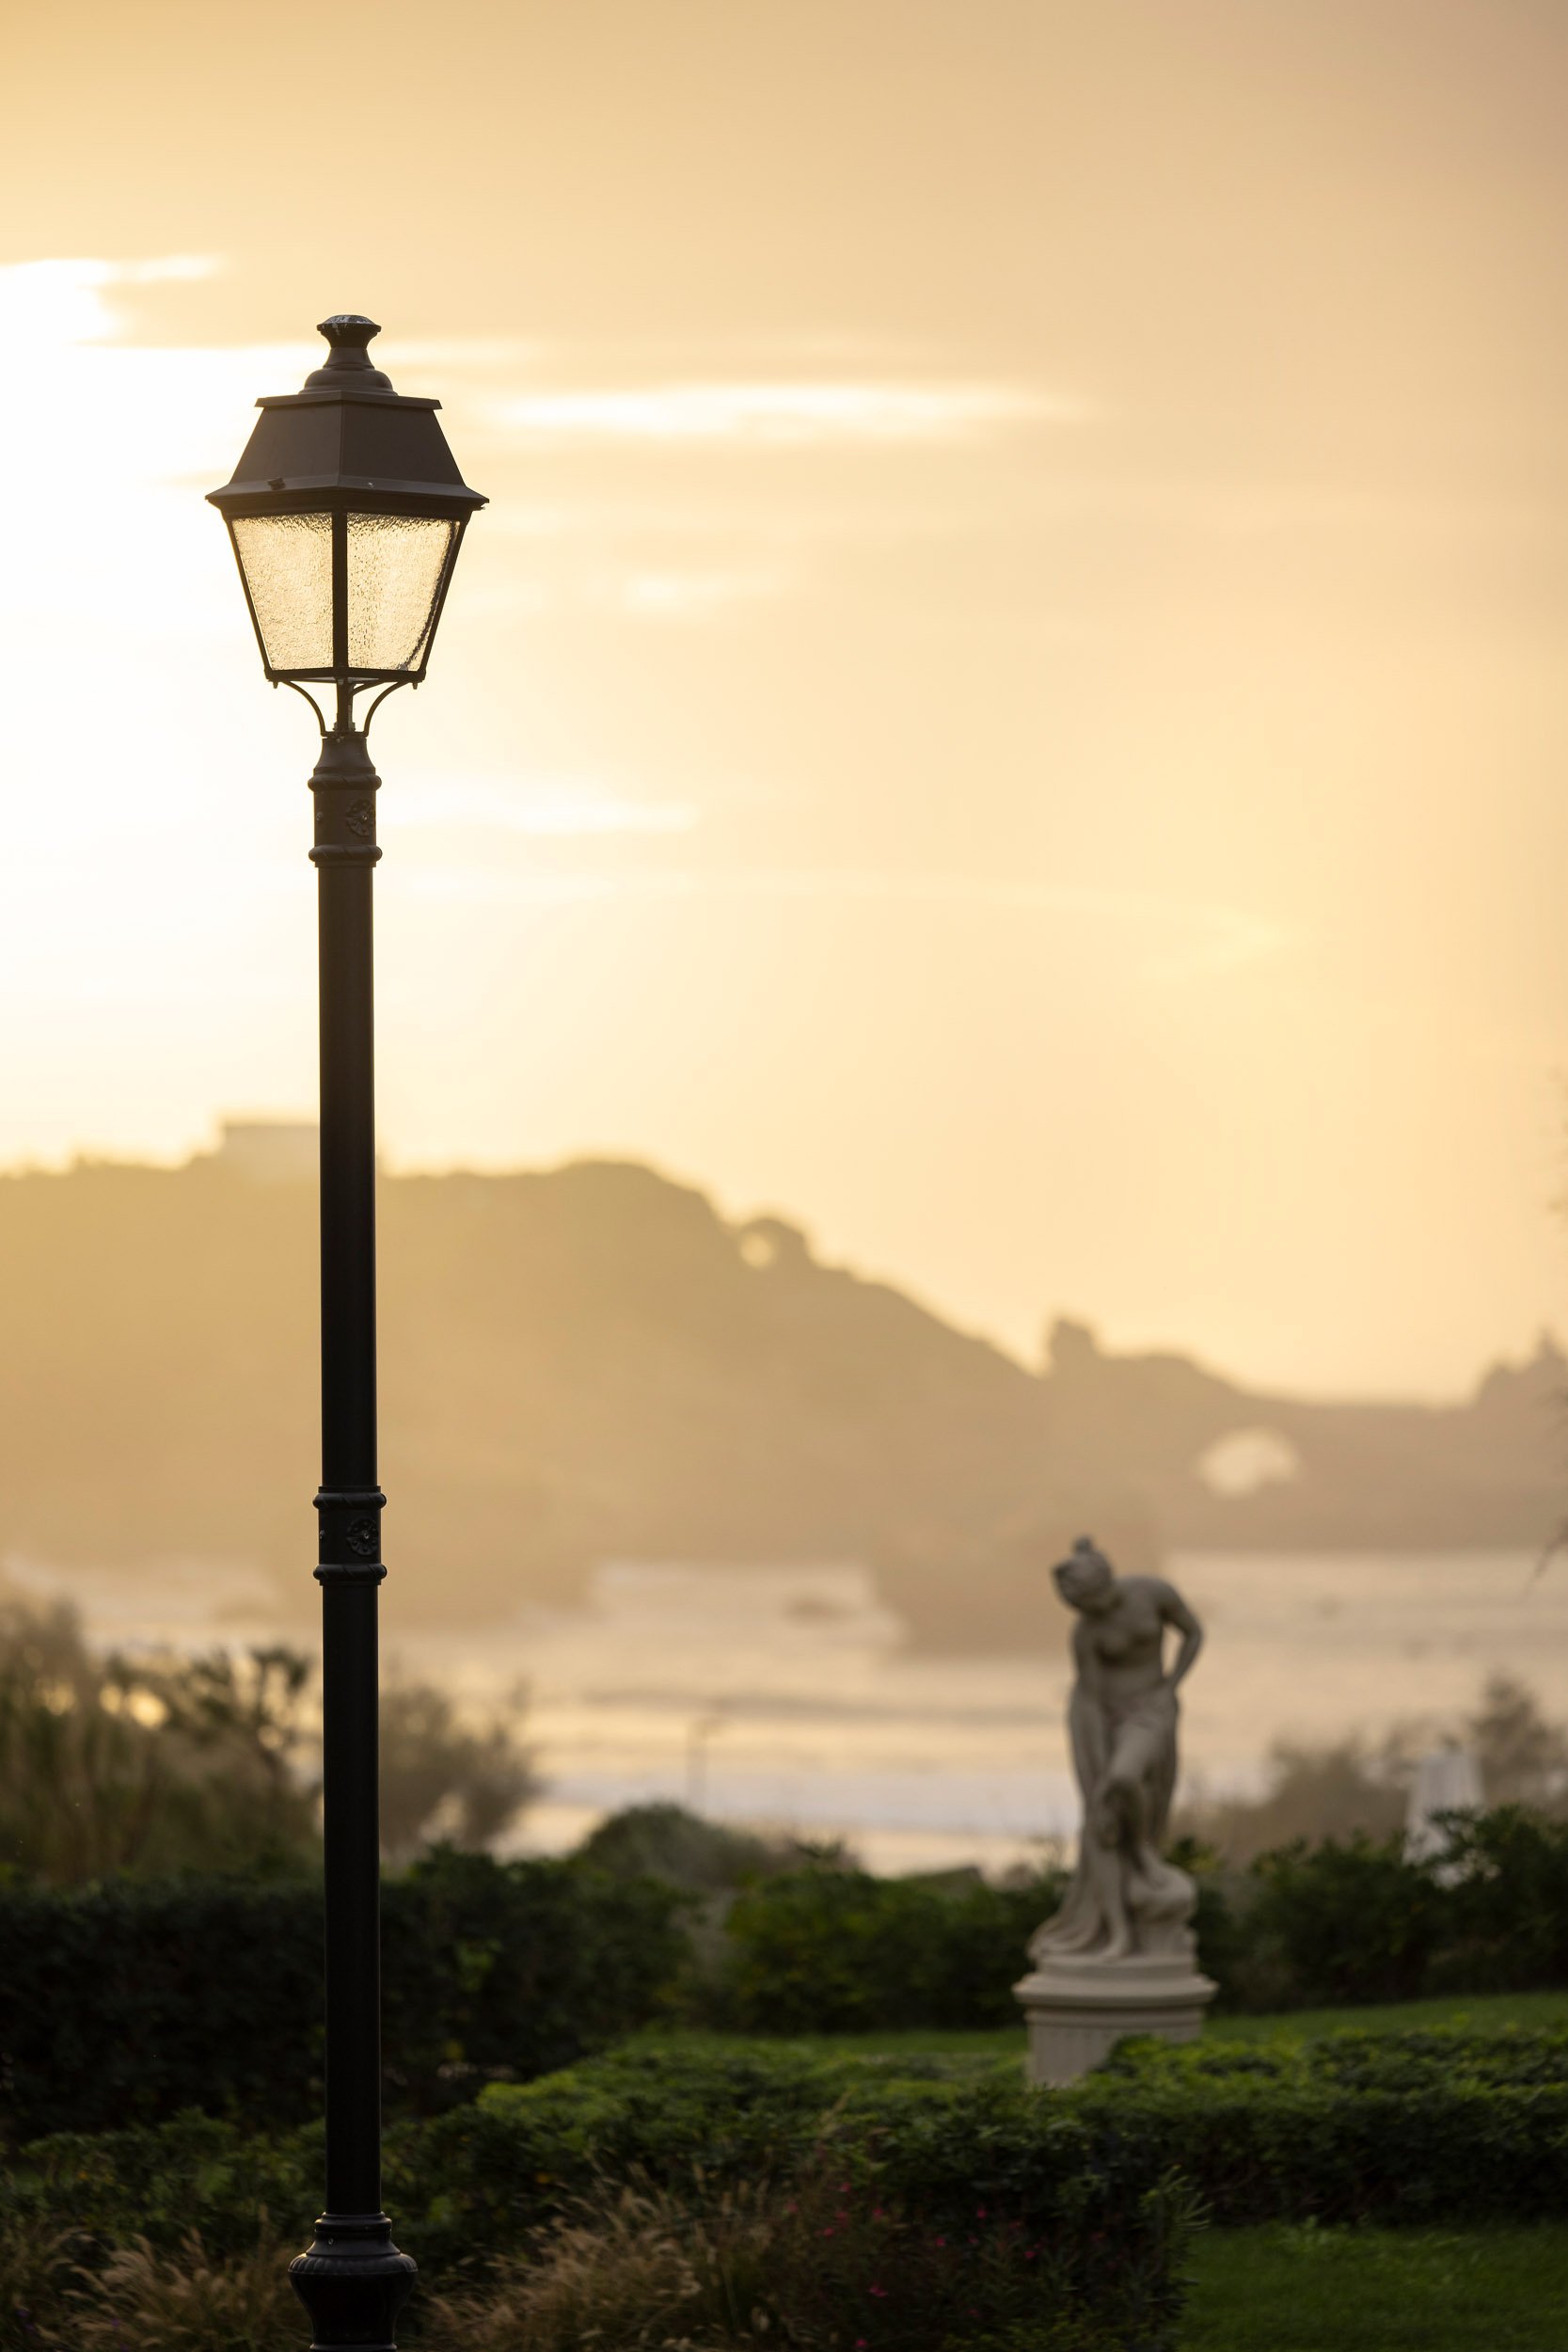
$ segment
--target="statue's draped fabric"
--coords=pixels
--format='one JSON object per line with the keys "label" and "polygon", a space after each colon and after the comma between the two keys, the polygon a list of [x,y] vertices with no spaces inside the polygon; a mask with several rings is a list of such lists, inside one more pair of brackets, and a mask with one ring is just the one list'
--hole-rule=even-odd
{"label": "statue's draped fabric", "polygon": [[1188,1954],[1193,1947],[1187,1927],[1196,1894],[1190,1877],[1163,1859],[1158,1850],[1168,1820],[1177,1774],[1177,1699],[1168,1689],[1148,1693],[1120,1708],[1078,1688],[1074,1692],[1069,1717],[1074,1765],[1084,1799],[1085,1816],[1078,1864],[1062,1907],[1033,1937],[1031,1957],[1093,1955],[1111,1943],[1115,1927],[1101,1890],[1103,1882],[1086,1851],[1096,1817],[1106,1818],[1105,1785],[1113,1756],[1131,1752],[1142,1768],[1137,1773],[1138,1820],[1126,1836],[1112,1841],[1135,1950]]}

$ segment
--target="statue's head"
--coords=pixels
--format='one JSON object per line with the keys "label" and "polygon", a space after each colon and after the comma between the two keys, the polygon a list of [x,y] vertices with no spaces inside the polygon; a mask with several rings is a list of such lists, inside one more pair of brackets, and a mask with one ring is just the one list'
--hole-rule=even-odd
{"label": "statue's head", "polygon": [[1074,1609],[1097,1614],[1110,1604],[1115,1593],[1115,1575],[1110,1562],[1088,1536],[1078,1538],[1069,1556],[1053,1567],[1053,1576],[1062,1598]]}

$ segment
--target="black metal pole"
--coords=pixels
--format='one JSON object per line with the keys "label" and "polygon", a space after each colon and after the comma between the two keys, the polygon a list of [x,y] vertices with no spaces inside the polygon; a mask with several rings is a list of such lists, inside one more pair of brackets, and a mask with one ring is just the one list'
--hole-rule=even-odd
{"label": "black metal pole", "polygon": [[325,1889],[325,2017],[326,2202],[310,2249],[293,2263],[290,2275],[309,2314],[318,2352],[352,2347],[392,2352],[397,2313],[414,2285],[415,2263],[392,2245],[390,2222],[381,2208],[377,1589],[386,1573],[381,1558],[376,1424],[372,922],[376,775],[347,690],[340,689],[337,717],[312,778],[319,904],[322,1434],[318,1579],[323,1592],[324,1817]]}

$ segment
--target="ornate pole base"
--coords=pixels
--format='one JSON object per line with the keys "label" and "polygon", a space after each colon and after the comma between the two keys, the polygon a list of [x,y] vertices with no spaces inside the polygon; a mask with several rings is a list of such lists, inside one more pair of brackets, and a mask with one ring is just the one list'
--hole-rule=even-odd
{"label": "ornate pole base", "polygon": [[381,2213],[371,2215],[323,2215],[317,2219],[313,2245],[291,2263],[289,2276],[311,2321],[313,2352],[394,2352],[397,2316],[413,2290],[418,2271],[414,2260],[392,2246],[389,2218]]}

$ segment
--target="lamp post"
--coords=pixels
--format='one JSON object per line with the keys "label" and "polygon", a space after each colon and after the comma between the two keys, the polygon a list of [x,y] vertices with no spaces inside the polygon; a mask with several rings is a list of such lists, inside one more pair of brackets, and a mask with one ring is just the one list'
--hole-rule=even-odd
{"label": "lamp post", "polygon": [[[376,773],[367,751],[368,722],[388,691],[421,683],[467,520],[484,501],[464,484],[429,400],[399,396],[367,354],[377,326],[362,316],[334,316],[320,326],[331,355],[296,393],[260,400],[261,416],[229,485],[209,495],[227,523],[268,680],[297,690],[315,710],[323,743],[311,782],[319,898],[322,1481],[316,1499],[323,1621],[326,2198],[311,2247],[290,2268],[312,2324],[314,2347],[392,2347],[397,2313],[414,2285],[415,2263],[396,2249],[381,2204],[377,1614],[382,1565],[376,1424],[372,934]],[[331,724],[311,689],[334,695]],[[354,701],[363,691],[374,696],[357,723]]]}

